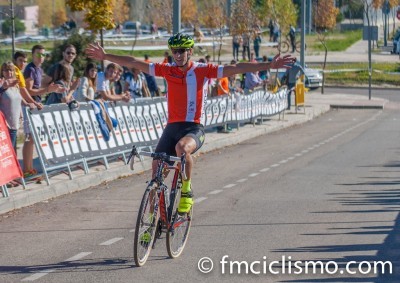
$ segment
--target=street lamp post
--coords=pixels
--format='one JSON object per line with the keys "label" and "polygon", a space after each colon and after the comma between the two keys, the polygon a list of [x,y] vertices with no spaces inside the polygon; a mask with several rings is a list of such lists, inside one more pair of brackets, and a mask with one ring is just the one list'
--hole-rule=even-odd
{"label": "street lamp post", "polygon": [[14,0],[10,0],[10,5],[11,23],[11,27],[12,45],[12,54],[16,53],[15,52],[15,24],[14,7]]}

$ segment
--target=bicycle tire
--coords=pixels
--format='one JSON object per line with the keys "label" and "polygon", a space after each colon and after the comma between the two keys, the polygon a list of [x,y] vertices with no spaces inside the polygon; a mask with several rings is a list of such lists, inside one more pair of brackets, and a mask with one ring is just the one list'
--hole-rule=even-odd
{"label": "bicycle tire", "polygon": [[[143,266],[146,262],[150,254],[153,244],[155,238],[155,234],[157,229],[157,225],[159,217],[159,207],[154,215],[154,206],[159,203],[156,187],[153,185],[149,185],[146,189],[142,199],[137,218],[134,236],[134,258],[135,264],[139,267]],[[150,236],[150,240],[144,244],[141,240],[141,236],[146,232],[148,232]]]}
{"label": "bicycle tire", "polygon": [[188,213],[184,215],[180,215],[177,210],[180,198],[180,189],[177,189],[174,200],[171,200],[172,210],[173,214],[171,224],[177,227],[172,230],[168,229],[167,233],[166,238],[167,251],[169,256],[174,259],[181,255],[187,242],[190,230],[192,220],[193,212],[193,205]]}
{"label": "bicycle tire", "polygon": [[299,41],[297,41],[295,47],[296,51],[299,53],[300,53],[301,47],[301,42]]}
{"label": "bicycle tire", "polygon": [[280,53],[287,53],[289,50],[289,44],[287,42],[283,41],[282,42],[278,44],[278,49]]}

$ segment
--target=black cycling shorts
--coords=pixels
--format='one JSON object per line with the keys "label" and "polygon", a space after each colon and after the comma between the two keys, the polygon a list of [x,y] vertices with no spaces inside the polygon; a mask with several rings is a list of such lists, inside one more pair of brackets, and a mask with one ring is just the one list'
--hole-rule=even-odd
{"label": "black cycling shorts", "polygon": [[203,125],[192,122],[177,122],[168,124],[164,130],[155,150],[155,152],[164,152],[169,155],[176,156],[176,152],[175,147],[181,138],[188,136],[192,137],[196,143],[196,149],[191,153],[195,153],[199,149],[200,149],[204,142],[205,138],[204,128]]}

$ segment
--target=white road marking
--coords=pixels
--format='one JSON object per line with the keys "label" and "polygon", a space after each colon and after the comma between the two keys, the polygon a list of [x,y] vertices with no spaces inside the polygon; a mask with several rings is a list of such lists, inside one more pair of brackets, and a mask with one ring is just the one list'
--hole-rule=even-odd
{"label": "white road marking", "polygon": [[235,184],[229,184],[223,187],[224,188],[231,188],[237,185]]}
{"label": "white road marking", "polygon": [[116,237],[118,238],[114,238],[104,242],[98,245],[110,245],[115,243],[125,238],[121,237]]}
{"label": "white road marking", "polygon": [[43,270],[43,271],[36,273],[33,274],[21,280],[22,281],[34,281],[48,274],[49,273],[56,271],[54,270]]}
{"label": "white road marking", "polygon": [[134,229],[133,229],[128,232],[132,233],[136,230]]}
{"label": "white road marking", "polygon": [[266,172],[270,170],[270,168],[264,168],[258,171],[262,172]]}
{"label": "white road marking", "polygon": [[209,194],[218,194],[224,191],[222,190],[215,190],[208,193]]}
{"label": "white road marking", "polygon": [[303,155],[302,153],[296,153],[295,156],[299,157]]}
{"label": "white road marking", "polygon": [[275,164],[271,165],[271,167],[277,167],[281,165],[279,164]]}
{"label": "white road marking", "polygon": [[247,181],[247,178],[238,180],[236,181],[240,183]]}
{"label": "white road marking", "polygon": [[93,253],[91,252],[82,252],[64,261],[67,262],[72,261],[76,261],[83,258],[84,257],[88,256],[89,255]]}
{"label": "white road marking", "polygon": [[279,162],[281,164],[287,163],[289,161],[286,159]]}
{"label": "white road marking", "polygon": [[291,157],[289,157],[288,160],[292,160],[296,158],[293,156]]}
{"label": "white road marking", "polygon": [[253,173],[248,175],[250,176],[248,177],[254,177],[260,174],[258,173]]}
{"label": "white road marking", "polygon": [[198,197],[200,198],[196,198],[194,201],[194,203],[199,203],[207,199],[207,197]]}

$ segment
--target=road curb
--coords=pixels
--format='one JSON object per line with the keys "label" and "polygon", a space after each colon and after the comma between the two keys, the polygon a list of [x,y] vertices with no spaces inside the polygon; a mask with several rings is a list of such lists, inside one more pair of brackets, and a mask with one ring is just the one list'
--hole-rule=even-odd
{"label": "road curb", "polygon": [[332,109],[384,109],[384,105],[347,105],[331,104],[330,107]]}

